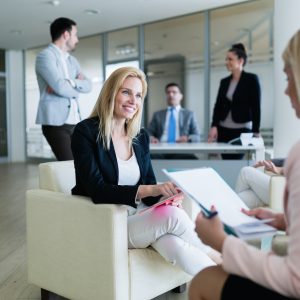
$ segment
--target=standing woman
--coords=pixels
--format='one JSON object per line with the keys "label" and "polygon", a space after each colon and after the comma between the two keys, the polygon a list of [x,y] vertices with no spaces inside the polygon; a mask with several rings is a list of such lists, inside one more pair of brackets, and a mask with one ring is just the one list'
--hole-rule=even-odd
{"label": "standing woman", "polygon": [[245,48],[243,44],[239,43],[240,44],[234,44],[228,51],[226,57],[226,66],[231,75],[221,80],[221,81],[213,114],[212,126],[208,135],[208,142],[228,142],[239,137],[241,133],[246,133],[253,132],[255,136],[259,136],[260,120],[261,116],[260,103],[261,94],[260,87],[257,75],[243,71],[243,69],[247,61],[247,56]]}
{"label": "standing woman", "polygon": [[89,118],[77,124],[72,137],[72,147],[76,177],[76,185],[72,190],[73,194],[86,196],[90,197],[95,204],[117,204],[126,205],[128,209],[128,248],[145,248],[151,245],[155,249],[169,262],[175,265],[179,265],[185,272],[194,275],[205,267],[215,265],[212,257],[219,259],[218,253],[201,242],[194,231],[194,224],[177,202],[174,206],[170,205],[158,207],[139,214],[139,210],[147,206],[156,203],[161,196],[173,196],[178,193],[174,185],[170,182],[157,184],[151,164],[149,146],[149,137],[145,129],[140,129],[143,103],[147,90],[147,85],[144,73],[136,68],[124,67],[113,72],[104,84],[99,97]]}
{"label": "standing woman", "polygon": [[[273,212],[269,209],[263,208],[257,208],[244,213],[262,219],[273,219],[269,224],[280,230],[285,230],[289,236],[286,256],[279,256],[272,252],[267,253],[247,244],[243,241],[235,237],[227,235],[224,231],[222,223],[218,217],[208,220],[199,213],[196,223],[196,231],[202,240],[217,250],[222,251],[223,257],[222,266],[208,268],[200,272],[192,281],[189,293],[189,299],[193,300],[262,299],[282,300],[300,298],[300,186],[300,141],[292,147],[284,166],[284,174],[286,178],[286,185],[283,199],[284,207],[284,213]],[[285,93],[289,96],[292,107],[295,111],[297,118],[300,119],[300,30],[290,40],[283,54],[284,68],[287,78],[287,87]]]}

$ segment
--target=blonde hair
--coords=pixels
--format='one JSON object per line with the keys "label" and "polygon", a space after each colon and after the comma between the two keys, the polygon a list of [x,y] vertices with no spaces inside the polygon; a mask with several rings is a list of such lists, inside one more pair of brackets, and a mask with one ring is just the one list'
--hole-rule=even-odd
{"label": "blonde hair", "polygon": [[298,30],[292,37],[289,41],[282,55],[282,57],[284,61],[285,67],[287,67],[291,68],[294,78],[294,80],[296,88],[298,101],[300,102],[300,30]]}
{"label": "blonde hair", "polygon": [[133,117],[133,118],[126,121],[126,133],[129,138],[129,146],[131,147],[133,139],[139,133],[141,125],[143,105],[144,99],[146,95],[147,91],[147,86],[146,77],[144,73],[140,70],[132,67],[123,67],[114,71],[105,82],[95,105],[90,116],[91,117],[99,117],[99,135],[102,139],[103,145],[106,149],[110,149],[110,142],[114,125],[114,121],[113,116],[114,112],[115,100],[117,94],[119,90],[122,86],[124,82],[128,77],[140,79],[142,84],[142,101],[140,106],[138,110]]}

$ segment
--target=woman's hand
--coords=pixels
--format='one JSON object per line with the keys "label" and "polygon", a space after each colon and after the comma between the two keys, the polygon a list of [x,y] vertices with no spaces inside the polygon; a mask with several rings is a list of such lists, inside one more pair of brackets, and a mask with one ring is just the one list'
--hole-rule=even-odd
{"label": "woman's hand", "polygon": [[275,212],[268,208],[264,208],[260,207],[261,208],[257,208],[249,210],[242,209],[242,212],[249,216],[252,216],[262,220],[267,219],[274,219],[266,224],[268,224],[274,227],[279,230],[285,230],[286,228],[286,224],[284,219],[284,215],[281,213],[279,213]]}
{"label": "woman's hand", "polygon": [[283,168],[277,167],[276,167],[272,161],[268,160],[261,160],[263,161],[258,161],[254,166],[255,168],[260,167],[264,167],[266,171],[268,171],[278,175],[282,175],[283,173]]}
{"label": "woman's hand", "polygon": [[141,199],[146,197],[153,196],[153,197],[161,195],[166,197],[170,197],[173,195],[179,194],[178,193],[178,191],[175,185],[171,182],[165,182],[165,183],[153,185],[140,185],[138,190],[137,197],[137,198]]}
{"label": "woman's hand", "polygon": [[211,128],[208,134],[208,143],[216,142],[218,137],[218,130],[216,126],[215,126],[211,127]]}
{"label": "woman's hand", "polygon": [[[221,252],[225,238],[227,237],[227,235],[224,230],[223,225],[220,219],[217,215],[210,219],[204,217],[203,213],[201,212],[197,215],[196,222],[196,226],[195,230],[202,242],[210,246],[214,249],[220,252]],[[215,207],[211,207],[211,211],[215,211]]]}

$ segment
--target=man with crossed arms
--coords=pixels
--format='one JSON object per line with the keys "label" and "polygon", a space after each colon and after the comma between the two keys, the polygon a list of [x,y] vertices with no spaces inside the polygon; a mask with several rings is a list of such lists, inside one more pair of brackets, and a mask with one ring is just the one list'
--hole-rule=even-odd
{"label": "man with crossed arms", "polygon": [[40,98],[36,120],[36,123],[42,125],[42,131],[57,159],[58,160],[73,160],[71,148],[71,137],[74,127],[81,119],[78,101],[79,93],[87,93],[91,91],[91,81],[84,76],[77,59],[68,53],[75,49],[78,42],[76,22],[67,18],[57,18],[50,26],[50,31],[52,39],[52,43],[45,49],[40,52],[36,59],[36,72],[40,93]]}

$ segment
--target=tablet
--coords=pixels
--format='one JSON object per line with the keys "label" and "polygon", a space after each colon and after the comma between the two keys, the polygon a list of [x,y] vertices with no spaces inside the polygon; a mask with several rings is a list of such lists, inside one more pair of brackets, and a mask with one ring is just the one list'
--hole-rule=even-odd
{"label": "tablet", "polygon": [[151,206],[145,208],[137,212],[140,214],[143,213],[148,210],[157,207],[164,205],[170,205],[171,202],[175,201],[175,202],[183,199],[184,193],[180,191],[179,193],[166,198],[167,197],[162,197],[159,201]]}

